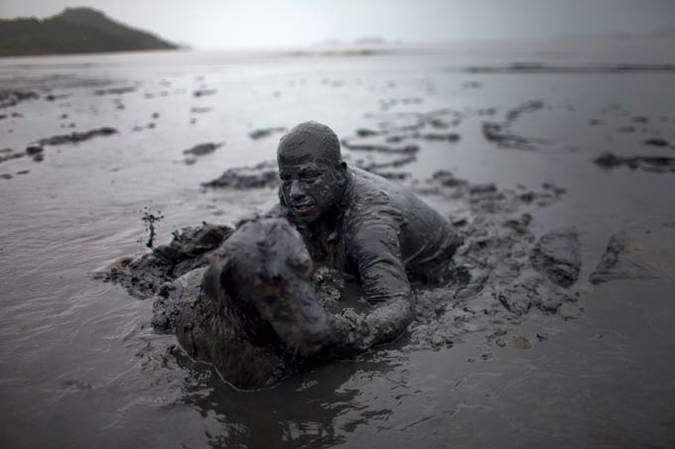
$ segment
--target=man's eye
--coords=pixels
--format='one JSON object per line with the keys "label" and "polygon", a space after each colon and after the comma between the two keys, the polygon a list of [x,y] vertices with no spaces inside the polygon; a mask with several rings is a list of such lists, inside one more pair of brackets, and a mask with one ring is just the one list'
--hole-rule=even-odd
{"label": "man's eye", "polygon": [[311,175],[307,175],[305,176],[301,176],[301,180],[304,182],[312,183],[316,181],[318,178],[318,176]]}

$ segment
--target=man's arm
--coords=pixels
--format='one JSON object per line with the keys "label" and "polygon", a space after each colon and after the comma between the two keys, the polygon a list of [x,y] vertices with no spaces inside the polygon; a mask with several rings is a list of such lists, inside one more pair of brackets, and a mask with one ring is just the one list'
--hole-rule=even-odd
{"label": "man's arm", "polygon": [[411,295],[411,289],[402,260],[397,226],[385,220],[371,220],[347,237],[345,243],[348,255],[356,265],[366,299],[376,307],[365,316],[348,310],[334,317],[335,340],[338,350],[342,349],[348,352],[359,352],[376,345],[393,341],[403,333],[415,316],[415,310]]}

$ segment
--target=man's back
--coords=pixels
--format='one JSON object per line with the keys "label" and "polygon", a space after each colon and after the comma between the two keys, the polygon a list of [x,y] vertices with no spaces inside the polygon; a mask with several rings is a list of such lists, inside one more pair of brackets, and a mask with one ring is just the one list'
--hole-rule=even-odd
{"label": "man's back", "polygon": [[433,280],[447,267],[454,252],[461,242],[458,235],[447,220],[411,192],[378,176],[354,167],[350,171],[350,179],[341,201],[336,245],[338,266],[346,271],[356,271],[364,281],[387,276],[387,294],[395,294],[396,286],[405,283],[406,274]]}

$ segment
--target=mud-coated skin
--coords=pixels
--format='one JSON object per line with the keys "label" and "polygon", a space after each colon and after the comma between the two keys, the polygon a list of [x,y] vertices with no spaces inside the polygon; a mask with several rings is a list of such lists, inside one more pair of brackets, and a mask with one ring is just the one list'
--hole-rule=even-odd
{"label": "mud-coated skin", "polygon": [[367,300],[377,307],[364,316],[347,311],[333,318],[332,345],[337,352],[355,352],[396,339],[415,317],[409,277],[433,281],[441,280],[460,241],[453,227],[434,210],[410,192],[380,177],[356,168],[348,167],[340,158],[339,141],[330,128],[314,122],[299,124],[281,139],[277,153],[281,180],[279,214],[288,218],[299,230],[314,261],[358,276]]}

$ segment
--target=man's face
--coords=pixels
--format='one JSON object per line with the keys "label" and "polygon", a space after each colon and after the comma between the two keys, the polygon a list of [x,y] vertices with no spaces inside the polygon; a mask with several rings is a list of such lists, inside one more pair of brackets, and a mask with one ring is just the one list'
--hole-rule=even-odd
{"label": "man's face", "polygon": [[279,166],[280,172],[282,194],[286,203],[296,218],[305,223],[313,223],[323,216],[335,206],[338,201],[341,191],[338,170],[314,159],[300,163],[288,163],[280,162]]}

